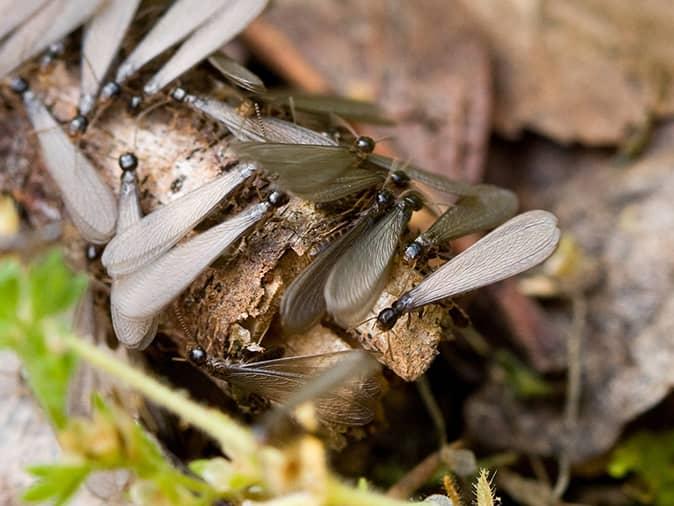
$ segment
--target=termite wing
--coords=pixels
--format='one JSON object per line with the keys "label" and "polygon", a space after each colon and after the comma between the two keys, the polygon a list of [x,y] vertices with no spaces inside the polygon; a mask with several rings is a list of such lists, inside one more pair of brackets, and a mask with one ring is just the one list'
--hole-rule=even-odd
{"label": "termite wing", "polygon": [[[135,170],[138,163],[137,158],[131,153],[120,155],[119,164],[122,169],[118,208],[119,212],[117,223],[117,230],[118,234],[139,222],[143,213],[140,208],[136,174]],[[141,319],[130,319],[124,316],[118,309],[116,305],[111,304],[110,308],[113,327],[118,340],[128,348],[144,350],[153,340],[157,330],[158,322],[158,316]],[[119,282],[119,278],[112,280],[111,294],[116,293]]]}
{"label": "termite wing", "polygon": [[256,94],[260,94],[266,92],[266,88],[261,78],[230,57],[223,53],[219,52],[212,55],[208,58],[209,63],[214,67],[231,83],[238,87]]}
{"label": "termite wing", "polygon": [[105,85],[103,95],[105,96],[114,94],[118,90],[120,85],[124,83],[144,65],[169,48],[187,37],[197,28],[211,18],[232,0],[176,0],[118,68],[114,81]]}
{"label": "termite wing", "polygon": [[532,268],[546,260],[556,249],[560,235],[556,216],[540,209],[523,213],[514,217],[485,236],[470,247],[450,260],[423,280],[414,288],[404,294],[389,307],[380,312],[377,319],[380,328],[387,330],[392,328],[400,316],[426,305],[459,295],[508,278]]}
{"label": "termite wing", "polygon": [[337,146],[336,142],[327,136],[309,129],[281,119],[272,117],[248,117],[242,114],[235,108],[223,102],[211,98],[198,96],[187,93],[183,88],[175,88],[171,95],[176,101],[184,103],[221,123],[240,141],[254,141],[255,143],[272,142],[288,144],[302,144],[332,146]]}
{"label": "termite wing", "polygon": [[81,85],[79,102],[78,106],[79,114],[85,117],[91,113],[102,81],[105,77],[126,32],[141,0],[107,0],[96,14],[85,26],[82,47],[81,72]]}
{"label": "termite wing", "polygon": [[394,203],[394,197],[390,192],[383,190],[378,193],[374,205],[357,222],[350,230],[320,253],[293,281],[286,290],[282,298],[280,308],[281,322],[284,332],[291,335],[305,333],[323,317],[326,311],[326,306],[324,294],[326,283],[337,261],[355,242],[359,240]]}
{"label": "termite wing", "polygon": [[228,42],[247,26],[266,6],[268,0],[229,0],[212,18],[196,29],[171,58],[160,70],[144,87],[144,93],[150,95],[159,91],[172,81]]}
{"label": "termite wing", "polygon": [[215,208],[215,206],[247,179],[254,174],[256,169],[253,164],[239,164],[208,183],[161,207],[149,214],[117,236],[108,244],[102,255],[102,262],[111,276],[116,277],[129,274],[154,260],[170,249]]}
{"label": "termite wing", "polygon": [[422,201],[418,194],[411,192],[403,195],[389,211],[368,230],[337,260],[326,282],[324,293],[327,310],[339,325],[348,328],[358,323],[371,309],[387,282],[391,264],[398,247],[399,241],[414,211],[421,209]]}
{"label": "termite wing", "polygon": [[[318,417],[323,423],[360,426],[369,423],[374,417],[373,404],[380,392],[378,383],[370,376],[375,368],[368,366],[336,387],[335,375],[338,379],[346,379],[340,371],[317,384],[310,386],[321,375],[344,359],[353,359],[354,350],[349,350],[310,355],[295,356],[243,364],[232,364],[225,360],[208,356],[202,348],[195,348],[189,352],[189,359],[198,366],[203,366],[210,375],[225,381],[246,391],[260,395],[273,403],[282,405],[290,401],[290,409],[307,400],[313,399]],[[359,364],[360,360],[356,359],[354,363]]]}
{"label": "termite wing", "polygon": [[87,241],[97,244],[105,243],[113,236],[117,215],[117,207],[112,191],[101,179],[96,169],[71,140],[52,116],[42,102],[29,89],[24,80],[14,80],[13,86],[16,92],[21,94],[31,123],[40,144],[44,164],[60,191],[65,206],[74,224]]}
{"label": "termite wing", "polygon": [[0,21],[0,40],[17,27],[19,26],[38,10],[48,0],[25,0],[21,1],[11,0],[0,0],[0,12],[4,13]]}
{"label": "termite wing", "polygon": [[490,185],[475,185],[479,192],[474,196],[461,197],[455,204],[450,206],[430,227],[406,247],[402,259],[407,263],[413,263],[429,250],[444,244],[451,240],[476,232],[493,228],[504,222],[515,214],[518,204],[517,196],[508,190]]}
{"label": "termite wing", "polygon": [[283,195],[273,191],[265,202],[254,205],[221,223],[175,247],[162,256],[130,275],[118,278],[115,289],[111,294],[111,302],[121,314],[132,319],[146,319],[156,315],[176,298],[202,272],[231,245],[265,217],[272,208],[286,203]]}
{"label": "termite wing", "polygon": [[[101,4],[103,0],[49,0],[41,8],[37,8],[28,19],[9,36],[0,46],[0,78],[6,77],[9,73],[15,70],[23,63],[48,48],[50,44],[60,40],[92,17]],[[15,7],[10,7],[2,11],[3,17]]]}

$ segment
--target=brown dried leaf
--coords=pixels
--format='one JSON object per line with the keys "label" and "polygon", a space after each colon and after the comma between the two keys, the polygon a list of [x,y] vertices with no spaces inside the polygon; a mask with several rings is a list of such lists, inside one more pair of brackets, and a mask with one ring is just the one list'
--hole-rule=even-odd
{"label": "brown dried leaf", "polygon": [[490,0],[461,0],[488,36],[495,56],[496,94],[494,119],[497,129],[511,137],[526,129],[532,129],[562,142],[579,142],[593,145],[618,143],[624,141],[632,127],[644,124],[650,115],[662,116],[674,113],[674,96],[668,91],[674,62],[674,36],[671,29],[674,17],[670,0],[652,0],[641,2],[629,0],[584,0],[554,1],[534,0],[494,2]]}
{"label": "brown dried leaf", "polygon": [[[588,316],[582,350],[583,384],[579,424],[570,437],[572,458],[577,461],[605,452],[612,446],[625,424],[656,405],[669,393],[674,384],[671,364],[674,358],[674,259],[671,254],[674,244],[674,177],[671,170],[674,158],[671,146],[674,130],[671,125],[660,133],[659,139],[644,159],[625,168],[618,166],[606,154],[584,150],[564,151],[540,140],[529,145],[524,158],[513,162],[522,169],[513,174],[522,180],[531,205],[553,209],[560,218],[561,227],[572,234],[589,256],[599,261],[605,281],[587,296]],[[553,455],[562,447],[566,437],[560,403],[527,403],[515,399],[502,384],[491,382],[467,404],[467,421],[472,434],[488,444],[536,454]],[[569,311],[555,313],[555,319],[566,319],[569,328]]]}

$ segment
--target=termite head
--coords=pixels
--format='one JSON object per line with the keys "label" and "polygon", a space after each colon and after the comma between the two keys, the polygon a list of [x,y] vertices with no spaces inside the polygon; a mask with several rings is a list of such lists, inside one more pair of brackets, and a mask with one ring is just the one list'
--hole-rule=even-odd
{"label": "termite head", "polygon": [[70,135],[76,135],[84,132],[88,125],[88,120],[83,114],[79,114],[73,118],[69,123],[68,128]]}
{"label": "termite head", "polygon": [[138,165],[138,161],[137,157],[132,153],[128,152],[121,155],[118,160],[119,167],[122,169],[123,173],[130,171],[134,171]]}
{"label": "termite head", "polygon": [[208,356],[205,350],[201,346],[197,346],[192,348],[188,351],[188,360],[195,365],[200,366],[204,365],[206,363]]}
{"label": "termite head", "polygon": [[405,294],[393,303],[391,307],[383,309],[377,316],[377,326],[382,330],[387,331],[392,329],[395,325],[400,317],[411,309],[410,307],[411,299]]}
{"label": "termite head", "polygon": [[366,136],[360,136],[354,141],[354,146],[357,152],[361,154],[369,154],[373,152],[376,144],[374,140],[370,137]]}
{"label": "termite head", "polygon": [[394,196],[390,191],[386,190],[381,190],[377,192],[375,197],[376,203],[379,206],[384,207],[388,207],[392,204],[394,200]]}
{"label": "termite head", "polygon": [[275,190],[270,193],[267,197],[267,202],[273,207],[279,207],[287,203],[289,199],[288,198],[287,194],[280,191]]}
{"label": "termite head", "polygon": [[391,181],[396,187],[403,188],[407,187],[409,183],[410,179],[408,175],[404,171],[400,170],[395,170],[390,173],[390,177]]}
{"label": "termite head", "polygon": [[187,95],[187,91],[183,88],[179,87],[175,87],[177,88],[173,89],[170,95],[172,99],[178,102],[183,102],[185,99]]}
{"label": "termite head", "polygon": [[423,245],[419,242],[415,240],[406,246],[405,250],[404,250],[402,259],[405,264],[411,265],[417,262],[421,257],[424,250]]}
{"label": "termite head", "polygon": [[403,205],[408,206],[415,211],[419,211],[423,206],[423,200],[419,194],[413,192],[407,194],[403,196]]}
{"label": "termite head", "polygon": [[23,95],[24,93],[28,91],[29,87],[28,82],[24,79],[20,77],[16,77],[11,80],[10,86],[11,90],[19,95]]}
{"label": "termite head", "polygon": [[142,97],[139,95],[133,95],[128,101],[128,109],[133,112],[135,112],[139,110],[142,103]]}
{"label": "termite head", "polygon": [[108,81],[103,87],[101,91],[101,98],[105,100],[120,95],[121,91],[121,85],[115,81]]}

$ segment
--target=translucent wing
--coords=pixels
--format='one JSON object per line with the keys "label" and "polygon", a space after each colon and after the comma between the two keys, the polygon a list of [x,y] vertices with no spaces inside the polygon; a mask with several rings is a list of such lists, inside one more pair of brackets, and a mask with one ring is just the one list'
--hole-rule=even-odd
{"label": "translucent wing", "polygon": [[47,0],[24,0],[20,1],[12,0],[0,0],[0,12],[2,16],[0,20],[0,39],[4,38],[10,32],[25,21],[43,5],[47,3]]}
{"label": "translucent wing", "polygon": [[120,84],[124,82],[145,64],[173,45],[181,41],[225,6],[233,0],[177,0],[136,47],[133,51],[119,67],[115,79]]}
{"label": "translucent wing", "polygon": [[86,115],[90,113],[94,105],[100,86],[119,47],[136,10],[141,0],[108,0],[85,27],[83,41],[81,71],[81,85],[79,105],[80,114]]}
{"label": "translucent wing", "polygon": [[41,147],[44,164],[60,191],[65,205],[73,222],[86,240],[98,244],[107,242],[113,236],[117,215],[117,207],[113,194],[107,185],[103,182],[95,168],[73,143],[42,103],[30,90],[23,94],[25,106]]}
{"label": "translucent wing", "polygon": [[291,357],[236,366],[222,364],[217,376],[243,389],[266,398],[275,403],[282,404],[291,401],[294,405],[314,398],[318,416],[323,422],[350,425],[364,425],[373,419],[372,402],[380,390],[376,382],[367,377],[371,370],[361,371],[349,378],[339,371],[325,380],[319,382],[320,375],[337,366],[345,359],[353,359],[353,349],[339,352]]}
{"label": "translucent wing", "polygon": [[334,242],[315,259],[300,275],[295,278],[284,294],[280,306],[281,321],[284,331],[290,334],[300,334],[306,332],[320,320],[326,311],[324,292],[327,280],[338,259],[361,237],[363,233],[371,228],[380,212],[375,210],[359,220],[346,234]]}
{"label": "translucent wing", "polygon": [[322,189],[355,165],[358,159],[347,147],[261,143],[242,143],[232,147],[241,160],[253,160],[259,163],[262,168],[276,179],[279,185],[289,192],[309,196]]}
{"label": "translucent wing", "polygon": [[557,218],[549,212],[537,210],[520,214],[494,230],[431,274],[413,289],[402,296],[410,310],[431,303],[467,292],[502,280],[527,270],[541,263],[553,253],[559,240],[560,231],[557,227]]}
{"label": "translucent wing", "polygon": [[362,121],[370,123],[389,124],[393,123],[385,114],[379,106],[371,102],[363,101],[335,95],[326,95],[297,92],[269,92],[264,94],[264,99],[274,104],[282,105],[286,108],[315,113],[334,115],[355,121]]}
{"label": "translucent wing", "polygon": [[215,67],[225,78],[233,84],[241,88],[257,94],[264,93],[266,88],[262,80],[256,75],[245,67],[223,53],[218,53],[211,55],[208,59],[209,63]]}
{"label": "translucent wing", "polygon": [[235,216],[177,246],[156,260],[130,275],[117,280],[116,289],[111,295],[111,301],[124,316],[134,319],[145,319],[156,315],[176,297],[228,247],[265,216],[270,206],[266,202],[251,207]]}
{"label": "translucent wing", "polygon": [[0,47],[0,78],[6,76],[24,62],[43,51],[51,44],[63,38],[85,22],[93,15],[101,4],[103,0],[51,0],[40,9],[8,38]]}
{"label": "translucent wing", "polygon": [[117,236],[108,244],[102,255],[102,262],[111,276],[115,277],[128,274],[142,267],[171,248],[207,215],[231,192],[247,179],[255,170],[251,164],[240,164],[230,171],[219,176],[212,181],[173,201],[157,209]]}
{"label": "translucent wing", "polygon": [[[412,179],[442,192],[454,195],[463,196],[479,196],[480,190],[475,185],[448,179],[438,174],[426,171],[420,168],[407,164],[399,168],[404,172]],[[391,170],[400,166],[400,162],[391,158],[375,154],[371,154],[367,156],[367,161],[379,167]]]}
{"label": "translucent wing", "polygon": [[187,39],[173,56],[151,80],[144,86],[144,92],[149,95],[158,92],[175,79],[232,39],[250,23],[266,6],[268,0],[231,0],[208,21],[201,26]]}
{"label": "translucent wing", "polygon": [[344,198],[364,190],[375,187],[381,187],[385,183],[387,176],[385,172],[374,169],[356,169],[349,170],[334,180],[326,183],[312,193],[304,194],[296,191],[297,196],[307,200],[320,203],[331,202]]}
{"label": "translucent wing", "polygon": [[356,242],[339,259],[332,270],[326,283],[324,292],[327,309],[339,324],[347,328],[359,322],[369,311],[387,282],[390,265],[397,248],[400,237],[411,217],[412,209],[399,203],[369,230],[360,236]]}
{"label": "translucent wing", "polygon": [[[114,304],[111,304],[110,311],[114,331],[119,341],[129,348],[144,349],[153,341],[158,325],[158,317],[152,317],[145,319],[130,319],[125,317]],[[139,203],[137,181],[135,171],[125,171],[122,176],[118,206],[119,213],[117,223],[117,233],[121,233],[141,220],[142,213]],[[116,292],[118,281],[114,279],[111,286],[111,293]]]}
{"label": "translucent wing", "polygon": [[463,197],[438,218],[432,226],[417,239],[424,243],[439,244],[475,232],[492,228],[497,226],[514,215],[518,204],[517,197],[510,191],[489,185],[479,185],[475,187],[483,190],[479,197]]}
{"label": "translucent wing", "polygon": [[292,144],[309,144],[335,146],[336,142],[326,136],[303,127],[280,119],[271,117],[253,118],[247,118],[238,113],[236,109],[223,102],[203,97],[187,94],[182,101],[220,122],[240,141],[270,142]]}

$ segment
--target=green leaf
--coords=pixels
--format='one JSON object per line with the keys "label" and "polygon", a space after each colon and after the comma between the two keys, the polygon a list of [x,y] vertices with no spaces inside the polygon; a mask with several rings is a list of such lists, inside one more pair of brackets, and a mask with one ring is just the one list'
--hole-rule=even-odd
{"label": "green leaf", "polygon": [[661,433],[642,432],[633,436],[618,446],[613,452],[608,468],[609,474],[615,478],[625,478],[631,474],[636,481],[635,485],[645,490],[641,498],[646,498],[653,504],[660,506],[668,506],[674,503],[674,430]]}
{"label": "green leaf", "polygon": [[552,394],[553,390],[549,383],[546,382],[544,378],[535,371],[529,367],[513,354],[505,350],[498,350],[495,354],[495,362],[504,370],[506,377],[506,381],[517,397],[526,399],[546,397]]}
{"label": "green leaf", "polygon": [[17,319],[20,299],[20,284],[22,273],[21,266],[15,261],[10,259],[0,263],[0,320],[5,321],[13,321]]}
{"label": "green leaf", "polygon": [[31,267],[29,274],[29,292],[32,310],[32,317],[36,320],[63,312],[71,306],[83,290],[86,284],[86,278],[76,275],[65,265],[61,252],[57,250],[51,252],[42,260]]}
{"label": "green leaf", "polygon": [[61,505],[66,503],[77,491],[80,486],[86,479],[90,471],[89,465],[44,465],[29,467],[28,472],[39,479],[26,490],[23,496],[23,500],[30,502],[44,502],[49,501],[56,505]]}

